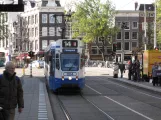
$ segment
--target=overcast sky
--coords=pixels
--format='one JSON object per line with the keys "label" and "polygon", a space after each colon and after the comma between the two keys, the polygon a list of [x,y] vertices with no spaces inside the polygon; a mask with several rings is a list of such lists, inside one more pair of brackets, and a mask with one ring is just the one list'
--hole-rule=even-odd
{"label": "overcast sky", "polygon": [[[114,5],[115,5],[117,10],[134,10],[134,4],[136,1],[140,4],[145,4],[143,3],[149,4],[154,2],[156,0],[111,0]],[[60,0],[61,5],[64,6],[67,1],[67,3],[71,1],[69,0]],[[101,0],[103,1],[105,0]]]}

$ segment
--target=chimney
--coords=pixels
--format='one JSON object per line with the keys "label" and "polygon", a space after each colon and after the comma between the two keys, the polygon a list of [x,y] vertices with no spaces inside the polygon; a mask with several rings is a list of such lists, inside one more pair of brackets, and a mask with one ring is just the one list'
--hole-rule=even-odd
{"label": "chimney", "polygon": [[57,0],[48,0],[48,2],[46,6],[55,7],[57,6],[56,1]]}
{"label": "chimney", "polygon": [[135,2],[135,12],[138,6],[138,2]]}

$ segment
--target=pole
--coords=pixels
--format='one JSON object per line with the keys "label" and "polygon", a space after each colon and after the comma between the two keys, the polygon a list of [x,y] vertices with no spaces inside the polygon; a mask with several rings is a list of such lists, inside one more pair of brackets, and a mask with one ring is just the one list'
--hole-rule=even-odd
{"label": "pole", "polygon": [[122,39],[123,37],[122,44],[122,63],[123,65],[124,57],[124,28],[121,30],[123,30],[123,34]]}
{"label": "pole", "polygon": [[32,77],[32,60],[31,58],[31,62],[30,71],[30,77]]}
{"label": "pole", "polygon": [[147,44],[146,46],[147,39],[147,35],[146,28],[147,30],[146,19],[146,7],[144,3],[144,32],[145,30],[144,37],[144,50],[147,50]]}
{"label": "pole", "polygon": [[70,39],[72,39],[72,25],[70,20]]}
{"label": "pole", "polygon": [[154,15],[155,13],[154,22],[154,48],[157,47],[156,40],[156,0],[155,1],[154,5],[155,3],[155,8]]}

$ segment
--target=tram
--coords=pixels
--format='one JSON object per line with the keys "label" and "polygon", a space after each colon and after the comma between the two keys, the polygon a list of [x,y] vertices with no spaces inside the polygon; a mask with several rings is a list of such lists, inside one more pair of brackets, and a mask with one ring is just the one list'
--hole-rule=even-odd
{"label": "tram", "polygon": [[46,79],[47,87],[48,85],[49,89],[54,91],[55,93],[59,88],[68,87],[76,87],[80,89],[82,89],[85,85],[85,54],[84,45],[82,41],[81,40],[73,39],[60,39],[56,41],[51,43],[45,50],[44,56],[45,64],[44,68],[44,72]]}

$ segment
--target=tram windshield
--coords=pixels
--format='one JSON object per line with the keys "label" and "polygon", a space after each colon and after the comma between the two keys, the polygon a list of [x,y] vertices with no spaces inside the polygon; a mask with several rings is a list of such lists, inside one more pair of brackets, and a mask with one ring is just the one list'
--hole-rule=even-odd
{"label": "tram windshield", "polygon": [[79,69],[79,54],[61,54],[61,67],[62,71],[78,71]]}

